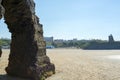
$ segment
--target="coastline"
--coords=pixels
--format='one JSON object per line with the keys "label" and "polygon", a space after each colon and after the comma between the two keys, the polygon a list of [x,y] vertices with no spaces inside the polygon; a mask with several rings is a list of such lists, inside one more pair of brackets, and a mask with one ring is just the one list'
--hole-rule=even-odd
{"label": "coastline", "polygon": [[[55,74],[52,76],[47,78],[46,80],[120,80],[120,64],[120,60],[112,59],[107,58],[107,56],[112,55],[120,55],[120,50],[90,50],[72,49],[47,49],[47,54],[50,58],[51,62],[55,64],[56,68],[56,74]],[[24,79],[15,78],[7,76],[5,71],[4,70],[4,69],[7,65],[8,60],[9,50],[3,50],[3,53],[0,62],[0,79],[5,80],[26,80]]]}

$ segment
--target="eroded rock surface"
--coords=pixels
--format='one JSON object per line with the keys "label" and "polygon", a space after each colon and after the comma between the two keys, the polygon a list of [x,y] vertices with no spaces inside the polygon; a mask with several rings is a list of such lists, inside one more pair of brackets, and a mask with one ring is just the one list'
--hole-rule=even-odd
{"label": "eroded rock surface", "polygon": [[0,58],[2,54],[2,50],[0,46]]}
{"label": "eroded rock surface", "polygon": [[2,4],[5,9],[5,15],[4,13],[5,22],[8,26],[8,28],[12,35],[11,50],[10,49],[9,62],[8,66],[6,69],[6,73],[7,71],[8,75],[17,76],[19,77],[30,78],[33,80],[39,80],[51,75],[51,74],[55,73],[55,68],[54,64],[51,63],[49,58],[46,55],[46,46],[45,42],[43,38],[43,33],[42,24],[39,23],[39,19],[38,18],[35,14],[35,3],[32,1],[34,0],[3,0],[2,3]]}
{"label": "eroded rock surface", "polygon": [[4,16],[5,10],[1,3],[2,3],[2,0],[0,0],[0,19]]}

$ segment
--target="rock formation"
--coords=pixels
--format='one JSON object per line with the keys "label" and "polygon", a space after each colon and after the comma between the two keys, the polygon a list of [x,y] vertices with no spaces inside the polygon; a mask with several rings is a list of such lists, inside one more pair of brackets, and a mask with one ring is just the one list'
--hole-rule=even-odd
{"label": "rock formation", "polygon": [[5,17],[5,23],[7,24],[8,28],[12,35],[11,49],[10,51],[8,67],[6,69],[7,74],[13,76],[23,77],[26,78],[30,78],[33,80],[40,80],[44,78],[45,77],[49,76],[54,73],[55,73],[55,68],[54,64],[51,63],[49,58],[46,55],[46,46],[45,42],[43,38],[43,33],[42,24],[39,24],[39,20],[37,16],[35,14],[35,3],[32,1],[34,0],[3,0],[2,3],[3,6],[5,10],[4,19]]}
{"label": "rock formation", "polygon": [[2,54],[2,50],[0,46],[0,58]]}
{"label": "rock formation", "polygon": [[4,8],[1,3],[2,3],[2,0],[0,0],[0,20],[2,18],[5,12]]}

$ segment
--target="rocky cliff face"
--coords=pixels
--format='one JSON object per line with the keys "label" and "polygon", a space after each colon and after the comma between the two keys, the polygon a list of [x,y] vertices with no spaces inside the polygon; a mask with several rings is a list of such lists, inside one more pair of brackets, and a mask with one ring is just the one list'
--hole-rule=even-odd
{"label": "rocky cliff face", "polygon": [[55,73],[55,68],[54,64],[50,63],[50,59],[46,56],[46,46],[45,42],[43,38],[43,33],[42,24],[39,23],[39,19],[38,18],[35,14],[35,3],[32,1],[34,0],[3,0],[2,3],[2,4],[5,9],[5,15],[4,13],[5,22],[8,26],[10,33],[11,31],[12,37],[11,36],[12,40],[11,47],[9,58],[9,63],[7,69],[6,67],[6,71],[8,74],[9,75],[21,77],[30,78],[33,80],[39,80],[52,74],[48,74],[50,73]]}

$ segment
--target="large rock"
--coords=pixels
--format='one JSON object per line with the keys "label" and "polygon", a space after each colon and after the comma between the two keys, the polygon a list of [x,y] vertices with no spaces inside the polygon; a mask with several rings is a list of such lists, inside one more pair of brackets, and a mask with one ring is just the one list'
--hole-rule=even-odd
{"label": "large rock", "polygon": [[2,50],[0,46],[0,58],[2,54]]}
{"label": "large rock", "polygon": [[45,42],[43,38],[43,31],[42,26],[43,25],[39,24],[39,20],[37,16],[35,14],[35,2],[34,4],[33,0],[3,0],[2,3],[5,9],[5,15],[4,13],[5,22],[8,26],[10,33],[11,31],[12,37],[11,48],[9,58],[9,63],[7,69],[6,67],[6,71],[8,74],[9,75],[21,77],[27,78],[31,78],[33,80],[39,80],[44,78],[45,77],[49,76],[54,73],[55,73],[55,68],[54,64],[51,63],[49,57],[46,56],[46,46]]}
{"label": "large rock", "polygon": [[0,20],[2,18],[5,12],[4,7],[1,5],[2,1],[3,0],[0,0]]}

